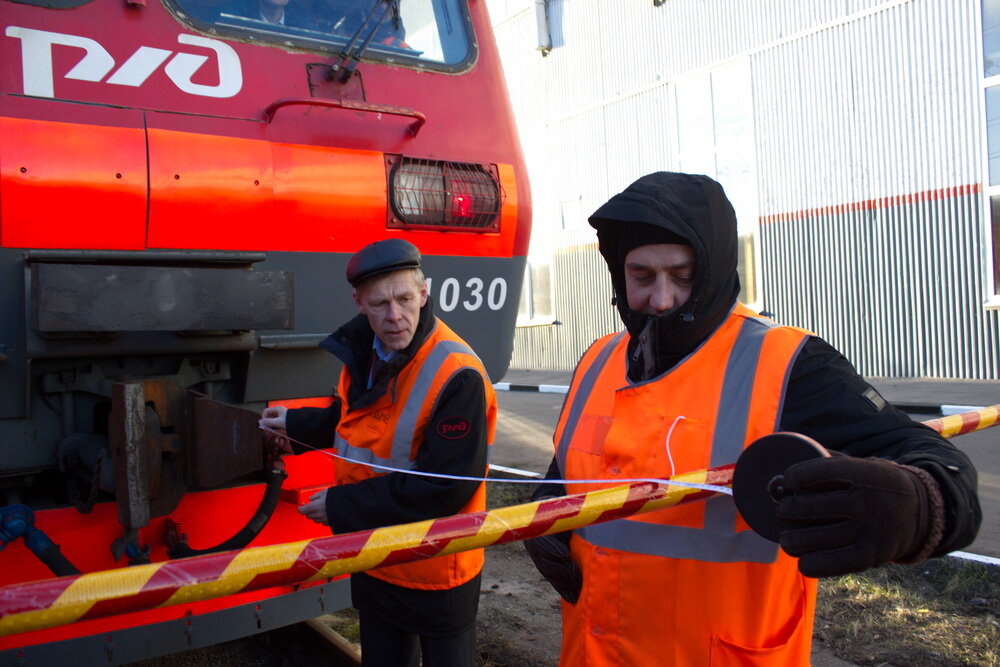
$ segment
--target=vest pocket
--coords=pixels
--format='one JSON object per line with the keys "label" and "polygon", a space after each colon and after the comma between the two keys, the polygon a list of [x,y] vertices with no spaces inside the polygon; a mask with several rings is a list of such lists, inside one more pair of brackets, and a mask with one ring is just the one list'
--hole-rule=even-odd
{"label": "vest pocket", "polygon": [[603,454],[608,433],[613,423],[612,417],[583,414],[580,418],[574,435],[569,444],[570,449],[590,454],[599,455]]}
{"label": "vest pocket", "polygon": [[[800,608],[796,626],[785,642],[769,647],[751,647],[738,644],[715,634],[712,638],[710,664],[727,667],[736,666],[785,665],[808,665],[810,661],[812,637],[812,624]],[[805,632],[810,636],[804,637]]]}

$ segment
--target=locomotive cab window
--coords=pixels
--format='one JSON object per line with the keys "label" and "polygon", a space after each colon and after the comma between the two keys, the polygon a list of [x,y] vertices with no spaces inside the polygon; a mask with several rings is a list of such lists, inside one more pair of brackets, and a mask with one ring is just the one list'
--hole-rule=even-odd
{"label": "locomotive cab window", "polygon": [[293,46],[336,53],[341,52],[364,58],[452,71],[460,69],[472,59],[471,23],[461,0],[168,0],[182,17],[198,27],[216,34],[285,46]]}

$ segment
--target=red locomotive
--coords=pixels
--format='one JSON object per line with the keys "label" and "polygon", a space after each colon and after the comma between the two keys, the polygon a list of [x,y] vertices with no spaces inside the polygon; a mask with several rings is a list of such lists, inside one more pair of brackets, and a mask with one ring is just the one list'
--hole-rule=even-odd
{"label": "red locomotive", "polygon": [[[0,0],[4,29],[0,85],[0,488],[0,586],[218,550],[307,539],[324,533],[295,510],[309,489],[333,482],[331,461],[317,452],[281,464],[269,459],[254,418],[266,404],[329,397],[338,372],[333,359],[315,345],[353,312],[343,273],[350,253],[377,239],[404,236],[420,247],[438,313],[477,350],[494,380],[503,375],[508,364],[531,223],[527,179],[484,0]],[[118,663],[214,643],[312,617],[349,603],[344,581],[306,587],[283,587],[0,637],[0,662],[37,664],[57,658]]]}

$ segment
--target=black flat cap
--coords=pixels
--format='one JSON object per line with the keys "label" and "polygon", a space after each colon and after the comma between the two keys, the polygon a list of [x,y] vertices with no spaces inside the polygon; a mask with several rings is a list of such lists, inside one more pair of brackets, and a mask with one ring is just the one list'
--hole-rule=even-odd
{"label": "black flat cap", "polygon": [[377,275],[399,270],[420,267],[421,254],[415,245],[402,239],[395,238],[375,242],[368,245],[356,252],[350,260],[346,270],[346,277],[350,284],[356,287],[367,279]]}

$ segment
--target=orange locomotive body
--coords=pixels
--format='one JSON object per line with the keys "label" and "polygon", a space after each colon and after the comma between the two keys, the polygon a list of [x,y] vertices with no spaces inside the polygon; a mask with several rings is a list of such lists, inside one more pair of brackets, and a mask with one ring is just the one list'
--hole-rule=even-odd
{"label": "orange locomotive body", "polygon": [[[334,482],[332,461],[317,451],[277,463],[269,458],[253,418],[268,403],[314,402],[332,394],[336,361],[315,345],[354,312],[343,271],[352,252],[381,237],[403,236],[421,248],[436,310],[477,352],[495,381],[508,363],[531,224],[527,180],[484,0],[0,0],[4,31],[0,80],[0,418],[0,586],[217,550],[308,539],[325,533],[295,512],[307,490]],[[298,621],[350,603],[343,581],[284,587],[0,637],[0,661],[33,664],[60,657],[123,662],[209,644]]]}

